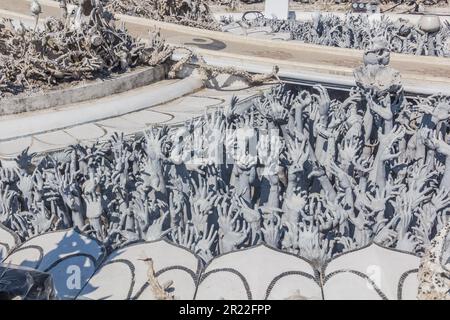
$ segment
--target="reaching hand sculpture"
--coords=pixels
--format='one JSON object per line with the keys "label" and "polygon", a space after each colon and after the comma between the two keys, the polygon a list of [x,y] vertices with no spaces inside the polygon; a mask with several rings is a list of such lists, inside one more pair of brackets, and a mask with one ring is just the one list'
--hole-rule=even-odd
{"label": "reaching hand sculpture", "polygon": [[265,243],[273,247],[278,248],[280,244],[281,238],[281,218],[276,214],[274,214],[270,217],[265,219],[263,223],[263,226],[261,230]]}
{"label": "reaching hand sculpture", "polygon": [[238,206],[239,214],[250,227],[251,235],[251,239],[250,244],[257,244],[261,239],[261,222],[262,218],[261,214],[261,210],[252,208],[247,204],[243,198],[240,198],[240,202]]}
{"label": "reaching hand sculpture", "polygon": [[440,189],[450,190],[450,146],[446,142],[441,139],[438,139],[432,136],[432,132],[428,131],[428,135],[425,139],[425,144],[430,148],[445,156],[445,169],[444,174],[439,185]]}
{"label": "reaching hand sculpture", "polygon": [[170,228],[164,229],[164,224],[168,216],[168,212],[167,212],[157,219],[155,219],[151,225],[148,228],[145,235],[145,240],[148,241],[153,241],[158,240],[162,238],[174,229]]}
{"label": "reaching hand sculpture", "polygon": [[[365,64],[355,73],[360,81],[345,99],[333,99],[324,87],[316,86],[309,90],[296,91],[283,85],[277,86],[243,105],[235,98],[225,110],[214,110],[178,126],[150,128],[141,135],[114,134],[106,143],[96,143],[88,146],[74,145],[60,152],[42,157],[25,151],[16,158],[17,169],[10,169],[0,166],[0,222],[17,233],[22,241],[40,233],[72,227],[91,234],[111,249],[139,241],[150,241],[166,238],[196,253],[206,262],[218,255],[261,243],[309,258],[319,267],[334,255],[366,245],[372,241],[420,255],[424,253],[436,235],[444,226],[450,213],[450,148],[447,142],[449,97],[435,96],[418,99],[406,99],[397,73],[388,68],[389,53],[383,41],[375,39],[367,51]],[[314,27],[319,37],[329,27],[322,16]]]}
{"label": "reaching hand sculpture", "polygon": [[319,163],[323,165],[325,162],[325,155],[327,150],[325,148],[325,144],[327,137],[322,133],[320,129],[326,129],[328,126],[328,114],[331,102],[327,90],[320,85],[313,88],[319,93],[317,95],[312,96],[316,99],[315,106],[318,110],[317,115],[315,120],[314,118],[314,129],[316,137],[315,152],[316,158]]}
{"label": "reaching hand sculpture", "polygon": [[[294,195],[298,187],[301,190],[305,190],[306,186],[303,179],[299,179],[299,173],[305,172],[305,164],[310,156],[310,149],[309,144],[305,136],[293,138],[287,137],[286,142],[288,153],[288,158],[290,163],[287,169],[288,180],[288,184],[286,192],[286,199]],[[297,139],[301,139],[300,141]]]}
{"label": "reaching hand sculpture", "polygon": [[218,207],[219,241],[219,249],[221,253],[225,253],[236,250],[247,238],[250,232],[250,226],[244,219],[239,219],[240,215],[235,211],[233,207],[224,203]]}
{"label": "reaching hand sculpture", "polygon": [[200,239],[195,246],[194,252],[200,256],[205,262],[209,262],[214,257],[213,253],[216,252],[215,245],[216,247],[216,242],[218,234],[218,231],[211,226],[208,233],[207,225],[200,235],[196,229],[197,234],[197,238]]}

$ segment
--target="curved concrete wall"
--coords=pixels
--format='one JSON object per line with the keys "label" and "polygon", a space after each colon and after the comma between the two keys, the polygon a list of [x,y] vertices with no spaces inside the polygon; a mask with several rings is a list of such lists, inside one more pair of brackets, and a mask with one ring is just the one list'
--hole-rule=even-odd
{"label": "curved concrete wall", "polygon": [[90,123],[120,116],[129,113],[149,108],[178,98],[182,96],[193,92],[203,87],[203,80],[196,74],[187,78],[165,85],[161,85],[155,84],[149,88],[145,87],[138,90],[131,95],[124,93],[115,96],[111,98],[100,99],[77,105],[49,112],[38,112],[35,114],[26,114],[8,119],[0,119],[0,141],[7,141],[11,139],[49,132],[74,126]]}
{"label": "curved concrete wall", "polygon": [[116,74],[109,78],[105,79],[100,79],[80,85],[62,89],[55,89],[36,94],[30,95],[22,94],[18,96],[0,100],[0,116],[39,110],[48,109],[100,98],[123,92],[150,84],[164,79],[166,75],[167,67],[164,65],[160,66],[140,68],[124,74]]}

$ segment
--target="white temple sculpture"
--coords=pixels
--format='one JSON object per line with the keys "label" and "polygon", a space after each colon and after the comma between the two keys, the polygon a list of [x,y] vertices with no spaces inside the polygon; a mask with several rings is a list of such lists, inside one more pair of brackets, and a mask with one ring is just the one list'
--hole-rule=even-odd
{"label": "white temple sculpture", "polygon": [[[174,125],[153,126],[132,135],[117,133],[94,143],[73,145],[51,153],[35,154],[26,149],[14,159],[14,167],[0,165],[0,257],[4,264],[14,264],[47,272],[53,276],[58,299],[345,299],[411,299],[448,297],[448,224],[450,213],[450,97],[439,95],[411,99],[405,95],[399,72],[389,66],[392,45],[384,38],[367,35],[363,64],[354,71],[356,86],[342,97],[320,84],[303,89],[277,84],[244,101],[234,98],[196,118]],[[123,71],[142,64],[156,65],[168,60],[173,50],[156,34],[150,45],[138,43],[122,29],[115,28],[101,4],[92,8],[88,22],[67,16],[68,22],[49,20],[43,31],[19,30],[0,24],[0,32],[14,46],[28,45],[40,52],[47,52],[34,42],[14,40],[56,35],[74,37],[75,33],[65,28],[78,24],[77,34],[84,46],[98,51],[109,65],[94,59],[81,59],[94,68],[83,68],[83,77],[91,78],[103,69]],[[43,72],[0,78],[2,93],[14,94],[15,90],[21,90],[78,79],[78,65],[66,64],[75,49],[69,48],[60,60],[43,59],[59,68],[75,68],[70,72],[61,74],[48,67],[49,79]],[[260,84],[278,75],[277,67],[268,75],[256,75],[230,67],[212,67],[190,49],[183,48],[189,54],[174,65],[169,75],[174,75],[193,57],[198,57],[199,71],[206,82],[219,73],[231,74],[251,84]],[[321,30],[328,18],[314,17],[310,30]],[[87,51],[80,50],[74,55],[82,57]],[[113,46],[115,50],[104,50],[102,45]],[[14,62],[4,68],[19,68]],[[324,38],[335,39],[334,31]]]}

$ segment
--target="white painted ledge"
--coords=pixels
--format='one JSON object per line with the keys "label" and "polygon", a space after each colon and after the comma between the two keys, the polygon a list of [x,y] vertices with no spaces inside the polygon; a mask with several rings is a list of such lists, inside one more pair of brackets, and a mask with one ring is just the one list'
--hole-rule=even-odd
{"label": "white painted ledge", "polygon": [[77,104],[57,110],[51,109],[44,112],[27,113],[14,116],[0,118],[0,141],[7,141],[12,139],[56,130],[107,119],[120,116],[128,113],[138,111],[171,101],[202,88],[203,82],[198,74],[194,74],[189,77],[169,84],[156,83],[151,85],[104,98]]}
{"label": "white painted ledge", "polygon": [[116,73],[107,78],[101,79],[97,79],[65,88],[55,88],[34,94],[22,93],[16,96],[8,97],[0,100],[0,116],[47,109],[60,107],[91,100],[102,98],[148,85],[164,79],[166,74],[166,65],[159,65],[154,67],[142,67],[120,74]]}

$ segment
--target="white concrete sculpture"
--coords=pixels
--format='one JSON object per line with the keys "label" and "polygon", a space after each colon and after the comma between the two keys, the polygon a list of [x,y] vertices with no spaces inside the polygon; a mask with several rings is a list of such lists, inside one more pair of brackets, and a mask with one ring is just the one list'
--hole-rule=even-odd
{"label": "white concrete sculpture", "polygon": [[222,19],[223,30],[228,30],[227,26],[239,24],[245,29],[252,28],[269,28],[273,34],[282,34],[289,33],[292,40],[326,46],[349,48],[365,50],[370,44],[373,38],[382,37],[389,43],[389,49],[394,52],[418,55],[424,55],[444,57],[450,57],[450,23],[446,21],[441,22],[439,16],[424,16],[417,26],[406,19],[394,20],[387,16],[376,14],[365,15],[359,14],[346,15],[343,17],[329,13],[325,14],[318,12],[313,14],[311,20],[293,20],[285,21],[287,17],[287,1],[274,0],[265,2],[273,4],[275,13],[281,10],[279,17],[275,18],[270,14],[253,15],[257,18],[237,22],[232,19]]}
{"label": "white concrete sculpture", "polygon": [[309,262],[296,256],[283,253],[263,245],[226,254],[214,259],[205,269],[201,277],[196,296],[196,300],[223,299],[227,300],[236,299],[242,300],[249,299],[273,299],[277,300],[286,299],[322,299],[321,290],[317,276]]}
{"label": "white concrete sculpture", "polygon": [[420,258],[414,255],[396,250],[384,248],[376,244],[372,244],[367,247],[344,253],[330,261],[326,266],[323,273],[324,281],[323,291],[325,300],[375,300],[379,299],[400,300],[407,300],[416,299],[416,294],[418,287],[417,273],[420,262]]}
{"label": "white concrete sculpture", "polygon": [[57,297],[61,299],[73,299],[86,284],[104,257],[105,253],[103,246],[96,241],[81,234],[74,230],[62,231],[50,232],[43,235],[39,235],[28,240],[15,249],[7,258],[3,260],[3,264],[12,264],[37,269],[37,270],[50,273],[52,276],[56,291]]}
{"label": "white concrete sculpture", "polygon": [[153,261],[154,281],[164,288],[168,296],[177,299],[193,299],[196,289],[196,285],[201,269],[201,261],[187,250],[163,241],[132,244],[114,252],[108,257],[90,280],[88,284],[81,292],[78,299],[122,299],[149,300],[162,299],[159,295],[161,290],[155,290],[150,279],[147,258]]}
{"label": "white concrete sculpture", "polygon": [[[390,49],[386,40],[372,37],[364,55],[364,65],[355,71],[357,85],[344,99],[334,99],[326,88],[318,84],[307,90],[296,90],[280,84],[242,104],[236,98],[228,105],[176,126],[157,126],[135,135],[113,134],[106,142],[87,145],[76,144],[59,152],[42,156],[31,154],[26,150],[16,158],[16,168],[0,167],[0,222],[17,234],[21,241],[41,242],[57,255],[66,254],[67,247],[56,248],[58,237],[49,232],[74,227],[95,238],[113,253],[84,288],[79,298],[154,299],[192,298],[199,279],[197,298],[321,298],[320,285],[324,286],[325,298],[335,298],[337,290],[350,281],[359,297],[406,299],[415,297],[418,288],[414,270],[433,239],[448,221],[450,210],[450,158],[449,133],[450,97],[438,95],[410,100],[405,96],[399,74],[389,66]],[[31,247],[14,253],[7,259],[40,268],[53,262],[40,263],[40,251]],[[200,68],[205,78],[227,68],[214,68],[201,61]],[[366,278],[377,270],[388,273],[379,281],[368,282],[375,290],[368,289]],[[241,72],[244,78],[260,84],[269,77]],[[200,267],[196,255],[208,266],[199,280]],[[384,247],[409,252],[415,256],[380,248],[373,241]],[[165,239],[187,250],[161,242],[144,242]],[[57,284],[66,281],[65,275],[57,275]],[[111,283],[109,274],[117,276],[117,283]],[[319,278],[313,270],[323,270],[328,265]]]}
{"label": "white concrete sculpture", "polygon": [[20,240],[16,234],[12,231],[5,227],[0,223],[0,261],[3,261],[6,257],[20,242]]}

